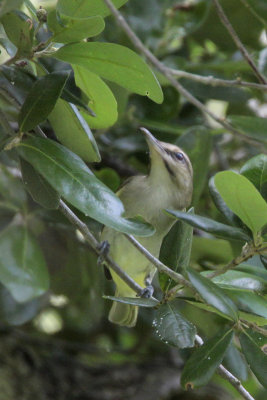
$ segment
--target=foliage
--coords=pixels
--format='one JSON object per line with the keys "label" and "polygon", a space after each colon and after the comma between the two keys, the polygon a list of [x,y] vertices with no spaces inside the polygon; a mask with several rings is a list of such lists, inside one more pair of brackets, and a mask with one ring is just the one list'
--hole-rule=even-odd
{"label": "foliage", "polygon": [[[206,108],[201,111],[168,80],[168,76],[146,62],[113,19],[104,0],[82,1],[61,0],[49,2],[39,9],[37,1],[0,0],[0,106],[0,288],[1,322],[11,326],[29,324],[31,331],[46,331],[40,322],[44,313],[52,308],[61,322],[60,336],[73,331],[80,341],[89,336],[100,346],[103,334],[111,350],[118,344],[123,348],[129,334],[117,327],[112,327],[112,335],[107,328],[107,308],[110,300],[139,305],[141,309],[138,325],[133,334],[135,342],[147,335],[151,344],[143,347],[148,355],[155,348],[163,354],[168,346],[191,349],[181,353],[185,362],[181,382],[185,389],[207,385],[221,363],[241,379],[247,379],[245,362],[239,351],[243,353],[251,371],[250,383],[257,379],[259,392],[267,381],[266,361],[267,309],[266,297],[267,277],[267,219],[266,88],[257,82],[252,70],[219,20],[213,1],[195,0],[191,2],[150,0],[141,3],[137,0],[112,2],[121,11],[144,44],[166,66],[181,73],[179,83]],[[160,272],[154,299],[103,297],[110,291],[110,287],[97,263],[95,254],[87,244],[85,238],[62,213],[62,202],[66,201],[72,211],[98,239],[103,225],[140,237],[152,235],[155,229],[140,218],[128,219],[123,216],[124,206],[114,192],[125,177],[146,172],[148,161],[146,144],[137,129],[141,126],[151,129],[158,139],[179,145],[189,154],[194,170],[193,208],[187,211],[164,210],[177,221],[163,241],[160,256],[162,262],[185,279],[188,287]],[[267,8],[262,0],[233,2],[229,0],[220,0],[221,4],[242,42],[258,62],[257,67],[262,75],[267,72],[266,42],[260,41],[266,28]],[[205,340],[202,346],[195,348],[196,333]],[[210,112],[218,113],[217,122],[210,117]]]}

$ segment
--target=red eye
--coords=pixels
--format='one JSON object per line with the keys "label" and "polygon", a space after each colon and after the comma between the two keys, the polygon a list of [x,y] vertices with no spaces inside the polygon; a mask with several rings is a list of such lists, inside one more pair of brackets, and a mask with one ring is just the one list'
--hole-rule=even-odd
{"label": "red eye", "polygon": [[183,161],[184,160],[184,156],[183,153],[179,152],[177,152],[176,151],[175,156],[178,160]]}

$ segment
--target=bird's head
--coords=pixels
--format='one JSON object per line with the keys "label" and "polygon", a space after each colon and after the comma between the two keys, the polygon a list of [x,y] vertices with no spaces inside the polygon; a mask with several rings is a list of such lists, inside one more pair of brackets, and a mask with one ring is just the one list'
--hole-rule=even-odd
{"label": "bird's head", "polygon": [[145,135],[149,148],[151,163],[150,173],[149,175],[153,181],[158,183],[162,188],[164,190],[172,191],[175,197],[182,201],[182,197],[184,202],[184,207],[190,206],[193,188],[193,169],[189,158],[187,155],[182,149],[175,145],[159,141],[145,128],[141,128],[141,130]]}

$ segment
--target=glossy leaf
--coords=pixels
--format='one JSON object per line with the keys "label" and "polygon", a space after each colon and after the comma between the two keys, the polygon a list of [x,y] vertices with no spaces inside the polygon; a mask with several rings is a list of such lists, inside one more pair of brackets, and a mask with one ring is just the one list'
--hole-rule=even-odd
{"label": "glossy leaf", "polygon": [[61,99],[58,99],[53,110],[48,117],[50,123],[59,141],[65,146],[75,153],[85,161],[90,162],[99,162],[101,158],[95,139],[89,127],[81,114],[75,105],[67,102]]}
{"label": "glossy leaf", "polygon": [[186,389],[191,389],[203,386],[209,382],[215,372],[217,368],[220,364],[231,341],[233,334],[231,330],[226,331],[228,332],[223,331],[214,337],[206,341],[203,345],[196,349],[186,363],[181,376],[181,382],[182,386]]}
{"label": "glossy leaf", "polygon": [[[265,289],[267,284],[267,281],[264,279],[245,272],[233,270],[229,270],[229,271],[212,279],[213,282],[217,284],[221,287],[232,288],[238,288],[252,290],[257,291],[261,291]],[[210,272],[207,273],[210,274]]]}
{"label": "glossy leaf", "polygon": [[161,305],[157,311],[155,317],[153,321],[153,325],[155,332],[156,336],[160,338],[164,343],[180,348],[184,348],[193,347],[194,345],[196,330],[195,326],[184,317],[179,311],[178,302],[174,301]]}
{"label": "glossy leaf", "polygon": [[[72,0],[59,0],[57,3],[57,11],[62,14],[70,16],[70,17],[83,18],[91,16],[100,15],[103,17],[105,17],[110,14],[110,11],[103,0],[96,0],[92,1],[84,0],[76,0],[75,2]],[[119,8],[128,1],[126,0],[113,0],[112,2],[116,8]]]}
{"label": "glossy leaf", "polygon": [[240,336],[240,341],[244,354],[251,369],[261,384],[267,389],[267,339],[265,336],[261,335],[257,332],[255,332],[250,329],[246,329]]}
{"label": "glossy leaf", "polygon": [[21,159],[21,166],[22,178],[25,186],[35,202],[46,208],[51,209],[57,209],[59,205],[60,199],[59,195],[43,177],[43,176],[36,172],[34,168],[25,160]]}
{"label": "glossy leaf", "polygon": [[240,240],[245,241],[249,241],[250,239],[249,237],[242,229],[223,224],[208,218],[196,215],[189,214],[181,211],[171,210],[165,210],[170,214],[183,221],[184,221],[192,226],[223,238],[230,239]]}
{"label": "glossy leaf", "polygon": [[158,300],[152,297],[153,298],[139,298],[123,297],[107,296],[103,296],[104,300],[105,299],[116,301],[121,303],[134,305],[144,307],[152,308],[160,304]]}
{"label": "glossy leaf", "polygon": [[91,128],[101,129],[109,127],[113,125],[116,121],[118,116],[117,107],[117,103],[115,98],[112,92],[109,88],[99,76],[82,67],[74,66],[75,81],[77,86],[86,94],[89,99],[88,105],[94,112],[96,116],[93,117],[82,111],[82,115],[87,122]]}
{"label": "glossy leaf", "polygon": [[134,234],[138,236],[149,236],[154,233],[154,229],[149,225],[138,221],[128,220],[122,217],[124,210],[123,204],[116,195],[96,178],[82,160],[69,150],[52,140],[33,137],[21,142],[17,148],[19,154],[35,168],[51,185],[63,198],[86,215],[106,225],[123,232]]}
{"label": "glossy leaf", "polygon": [[54,10],[49,13],[48,18],[48,23],[49,29],[54,33],[52,38],[53,42],[68,43],[80,41],[83,39],[95,36],[99,34],[104,30],[105,24],[103,18],[100,16],[95,16],[87,18],[65,18],[63,26],[59,24],[56,15],[56,11]]}
{"label": "glossy leaf", "polygon": [[242,310],[247,311],[265,318],[267,319],[267,302],[265,297],[261,295],[257,294],[252,291],[242,289],[224,288],[224,293],[237,303],[238,308]]}
{"label": "glossy leaf", "polygon": [[234,126],[240,130],[246,135],[253,138],[260,140],[264,142],[267,142],[267,134],[266,136],[267,128],[267,122],[266,118],[255,117],[247,116],[230,116],[229,120]]}
{"label": "glossy leaf", "polygon": [[188,272],[188,276],[191,282],[206,303],[211,305],[216,308],[221,312],[229,317],[234,320],[238,320],[238,314],[237,309],[235,305],[232,301],[224,292],[220,287],[208,279],[191,269]]}
{"label": "glossy leaf", "polygon": [[1,0],[0,5],[0,17],[1,17],[5,14],[13,10],[18,9],[19,9],[23,1],[24,0]]}
{"label": "glossy leaf", "polygon": [[49,282],[49,278],[48,273],[43,255],[39,246],[26,227],[13,225],[3,231],[0,236],[0,252],[1,256],[0,261],[0,281],[10,292],[16,301],[21,302],[25,302],[39,296],[48,290]]}
{"label": "glossy leaf", "polygon": [[47,75],[41,78],[34,83],[27,96],[25,101],[22,106],[19,117],[19,125],[21,131],[27,131],[32,129],[41,122],[46,119],[53,109],[62,91],[68,77],[68,73],[63,71],[61,72],[54,72]]}
{"label": "glossy leaf", "polygon": [[243,176],[231,171],[223,171],[215,175],[215,185],[226,204],[252,231],[255,235],[267,222],[267,204],[251,182]]}
{"label": "glossy leaf", "polygon": [[162,103],[163,97],[161,88],[156,78],[153,73],[141,57],[128,48],[117,44],[97,42],[92,42],[88,43],[81,43],[71,44],[61,47],[53,56],[60,60],[67,62],[71,64],[81,66],[98,75],[105,79],[109,80],[118,84],[135,93],[142,95],[147,96],[157,103]]}
{"label": "glossy leaf", "polygon": [[243,166],[240,171],[241,174],[251,181],[261,194],[266,201],[267,201],[267,155],[263,154],[260,154],[256,156],[247,161]]}

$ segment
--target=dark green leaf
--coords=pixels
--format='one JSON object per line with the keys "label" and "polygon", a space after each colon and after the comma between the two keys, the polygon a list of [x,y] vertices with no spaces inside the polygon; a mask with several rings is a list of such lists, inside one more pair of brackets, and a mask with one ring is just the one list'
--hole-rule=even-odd
{"label": "dark green leaf", "polygon": [[1,17],[5,14],[13,10],[18,9],[19,9],[23,1],[24,0],[1,0],[0,5],[0,17]]}
{"label": "dark green leaf", "polygon": [[256,156],[247,161],[243,166],[240,171],[241,174],[251,181],[261,194],[266,201],[267,201],[267,155],[263,154],[260,154]]}
{"label": "dark green leaf", "polygon": [[123,297],[107,296],[103,296],[104,300],[105,299],[116,301],[121,303],[134,305],[144,307],[152,308],[160,304],[158,300],[152,297],[153,298],[139,298]]}
{"label": "dark green leaf", "polygon": [[34,201],[35,201],[42,206],[49,209],[57,209],[59,205],[60,199],[59,195],[43,177],[43,176],[36,172],[34,168],[25,160],[21,159],[21,166],[22,178],[25,186],[28,191],[32,197]]}
{"label": "dark green leaf", "polygon": [[212,377],[218,367],[219,366],[230,343],[233,335],[233,332],[229,329],[226,333],[225,330],[217,335],[211,339],[207,340],[204,344],[194,351],[189,359],[186,363],[181,377],[181,382],[182,386],[186,389],[191,389],[199,387],[207,384]]}
{"label": "dark green leaf", "polygon": [[267,122],[266,118],[255,117],[247,116],[230,116],[229,121],[234,125],[246,135],[253,138],[260,140],[264,142],[267,142],[267,134],[266,136],[267,128]]}
{"label": "dark green leaf", "polygon": [[[70,16],[70,17],[83,18],[91,16],[100,15],[103,17],[105,17],[110,14],[110,10],[106,5],[103,0],[96,0],[92,1],[84,0],[76,0],[75,2],[72,0],[59,0],[57,3],[57,11],[62,14]],[[112,2],[116,8],[119,8],[128,1],[126,0],[113,0]]]}
{"label": "dark green leaf", "polygon": [[227,296],[228,296],[234,301],[235,301],[240,309],[244,310],[263,317],[267,319],[267,302],[265,297],[255,293],[252,291],[242,289],[224,288],[223,290]]}
{"label": "dark green leaf", "polygon": [[167,210],[168,213],[172,215],[181,220],[186,222],[192,226],[197,228],[214,234],[220,237],[228,239],[232,239],[245,241],[249,241],[250,237],[241,229],[236,227],[229,226],[215,221],[208,218],[197,215],[194,215],[179,211],[173,210]]}
{"label": "dark green leaf", "polygon": [[21,302],[25,302],[41,295],[48,290],[49,282],[49,278],[48,273],[43,255],[39,246],[26,227],[13,225],[3,231],[0,236],[0,252],[1,256],[0,261],[0,280],[8,289],[16,301]]}
{"label": "dark green leaf", "polygon": [[7,36],[10,41],[16,46],[21,57],[31,57],[33,38],[33,26],[29,23],[27,15],[19,11],[15,11],[10,13],[6,14],[1,18],[1,22],[3,25]]}
{"label": "dark green leaf", "polygon": [[193,347],[194,345],[196,330],[195,326],[184,317],[179,311],[178,301],[174,301],[166,304],[161,305],[157,311],[155,317],[153,321],[153,325],[156,334],[164,343],[169,344],[176,347],[181,348]]}
{"label": "dark green leaf", "polygon": [[89,127],[81,114],[75,105],[67,102],[61,99],[58,99],[53,109],[48,118],[57,137],[61,143],[75,153],[85,161],[90,162],[99,162],[101,158],[95,139]]}
{"label": "dark green leaf", "polygon": [[39,138],[29,138],[19,144],[17,148],[20,155],[28,161],[51,185],[63,198],[86,215],[102,223],[120,231],[137,235],[138,236],[149,236],[154,233],[154,229],[150,225],[137,221],[131,221],[122,217],[124,210],[123,204],[115,194],[98,180],[80,158],[70,151],[52,140]]}
{"label": "dark green leaf", "polygon": [[104,19],[100,16],[95,16],[87,18],[70,18],[64,19],[64,26],[61,26],[58,22],[56,15],[56,11],[54,10],[49,13],[48,18],[48,23],[49,29],[54,33],[52,38],[53,42],[68,43],[80,41],[83,39],[95,36],[102,32],[105,26]]}
{"label": "dark green leaf", "polygon": [[243,356],[240,352],[232,342],[228,347],[226,351],[225,356],[223,360],[223,366],[224,366],[235,376],[239,379],[243,381],[246,381],[248,377],[248,370],[246,362]]}
{"label": "dark green leaf", "polygon": [[19,208],[23,208],[27,200],[27,196],[22,183],[19,177],[14,177],[10,171],[2,165],[0,165],[0,198],[11,204]]}
{"label": "dark green leaf", "polygon": [[147,96],[157,103],[162,103],[163,97],[161,88],[154,74],[140,56],[139,56],[131,50],[121,45],[110,43],[91,42],[89,43],[81,43],[71,44],[61,47],[54,55],[57,59],[76,65],[81,66],[98,75],[105,79],[109,80],[118,84],[135,93]]}
{"label": "dark green leaf", "polygon": [[251,369],[259,381],[263,386],[267,388],[267,338],[261,335],[257,332],[254,332],[250,329],[246,329],[240,336],[240,341],[244,354]]}
{"label": "dark green leaf", "polygon": [[54,72],[43,77],[38,80],[32,87],[25,101],[22,106],[19,117],[19,123],[21,131],[27,131],[32,129],[41,122],[45,120],[51,112],[55,105],[57,100],[60,96],[63,88],[65,84],[68,77],[68,73],[63,71],[59,72]]}
{"label": "dark green leaf", "polygon": [[243,176],[231,171],[223,171],[216,174],[214,182],[221,196],[227,205],[251,230],[255,235],[267,222],[267,204],[255,187],[248,179]]}
{"label": "dark green leaf", "polygon": [[208,279],[191,269],[188,272],[188,276],[191,282],[206,303],[216,308],[225,315],[229,317],[234,320],[238,320],[238,313],[235,305],[232,301],[219,286],[214,283]]}

